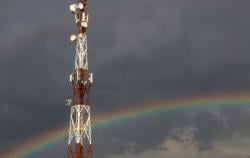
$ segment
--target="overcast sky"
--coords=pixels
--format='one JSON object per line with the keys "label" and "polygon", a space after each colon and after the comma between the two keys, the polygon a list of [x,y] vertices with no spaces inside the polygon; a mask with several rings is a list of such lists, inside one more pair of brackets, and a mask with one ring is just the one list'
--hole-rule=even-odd
{"label": "overcast sky", "polygon": [[[90,19],[88,37],[89,68],[94,74],[94,83],[91,97],[93,117],[105,113],[111,113],[122,108],[130,108],[152,102],[172,98],[179,98],[202,95],[223,94],[238,92],[247,93],[250,89],[250,1],[246,0],[111,0],[101,1],[89,0]],[[68,125],[70,108],[64,106],[64,100],[72,96],[68,77],[74,67],[74,55],[75,45],[69,42],[69,36],[75,32],[74,16],[68,11],[68,6],[74,1],[48,0],[0,0],[0,7],[0,141],[0,153],[13,148],[16,144],[23,143],[37,134],[52,130],[56,127],[63,127]],[[93,130],[94,158],[182,158],[250,158],[250,132],[250,108],[212,108],[204,110],[169,113],[115,125],[111,127]],[[65,144],[61,144],[48,151],[37,153],[33,158],[50,157],[65,157],[67,139]]]}

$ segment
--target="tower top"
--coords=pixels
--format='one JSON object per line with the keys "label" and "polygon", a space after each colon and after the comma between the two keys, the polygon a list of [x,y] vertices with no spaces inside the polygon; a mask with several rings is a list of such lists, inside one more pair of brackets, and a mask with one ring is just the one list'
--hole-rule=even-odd
{"label": "tower top", "polygon": [[71,4],[69,8],[71,12],[75,15],[75,22],[77,26],[77,34],[75,35],[71,35],[70,40],[72,41],[76,41],[77,43],[76,47],[75,64],[75,69],[82,69],[87,70],[88,68],[87,48],[87,31],[89,16],[87,10],[87,0],[78,0],[77,4]]}

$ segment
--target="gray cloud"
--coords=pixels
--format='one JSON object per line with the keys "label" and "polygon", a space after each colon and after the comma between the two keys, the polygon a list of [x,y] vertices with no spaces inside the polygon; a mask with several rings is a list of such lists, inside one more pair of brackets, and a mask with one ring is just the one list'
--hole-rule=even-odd
{"label": "gray cloud", "polygon": [[250,154],[248,148],[249,146],[248,137],[246,138],[235,136],[227,140],[221,141],[215,141],[212,146],[212,149],[207,151],[200,152],[200,151],[195,142],[193,142],[193,137],[195,129],[191,128],[187,128],[189,129],[184,129],[184,133],[180,133],[180,131],[178,130],[183,130],[183,129],[176,129],[174,135],[175,135],[181,139],[179,140],[168,138],[165,141],[165,142],[160,145],[157,150],[148,150],[143,152],[137,153],[126,152],[125,154],[119,155],[113,155],[110,157],[115,158],[123,158],[127,157],[136,158],[144,158],[153,157],[151,156],[158,158],[166,157],[173,158],[185,157],[192,158],[207,158],[211,157],[228,158],[235,158],[233,157],[245,158],[249,157]]}

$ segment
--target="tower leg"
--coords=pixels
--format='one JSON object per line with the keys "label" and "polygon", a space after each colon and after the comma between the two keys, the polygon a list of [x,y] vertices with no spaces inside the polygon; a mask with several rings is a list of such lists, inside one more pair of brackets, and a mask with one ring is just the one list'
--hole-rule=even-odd
{"label": "tower leg", "polygon": [[79,143],[77,143],[75,149],[75,153],[74,158],[83,158],[83,156],[82,153],[83,155],[82,151],[83,149],[81,144]]}

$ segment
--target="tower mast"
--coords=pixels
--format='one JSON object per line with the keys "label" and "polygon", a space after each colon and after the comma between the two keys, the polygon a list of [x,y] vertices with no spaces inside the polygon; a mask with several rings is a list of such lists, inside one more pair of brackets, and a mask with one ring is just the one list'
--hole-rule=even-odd
{"label": "tower mast", "polygon": [[92,72],[91,74],[88,70],[87,43],[87,33],[88,19],[87,4],[87,0],[77,0],[76,4],[70,5],[70,10],[75,16],[75,20],[77,27],[77,34],[70,37],[71,41],[76,43],[75,68],[73,72],[70,76],[70,80],[72,87],[73,95],[72,99],[68,100],[68,106],[69,104],[71,109],[70,120],[69,132],[68,145],[68,154],[69,158],[92,158],[92,143],[91,132],[90,97],[90,93],[89,95],[91,85],[93,81]]}

